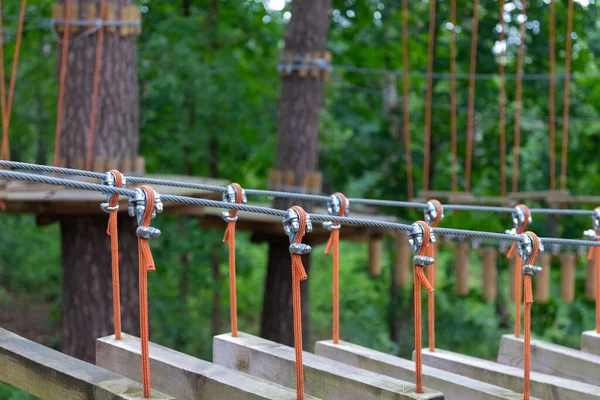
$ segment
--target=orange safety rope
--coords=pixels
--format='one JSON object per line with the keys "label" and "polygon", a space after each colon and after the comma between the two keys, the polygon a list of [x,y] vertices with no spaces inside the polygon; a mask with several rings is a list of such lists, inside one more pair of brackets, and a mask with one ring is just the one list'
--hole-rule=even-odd
{"label": "orange safety rope", "polygon": [[[90,122],[87,148],[86,169],[90,170],[92,166],[92,162],[93,148],[95,136],[96,122],[101,74],[104,34],[104,30],[101,24],[98,31],[98,37],[95,58],[95,67],[93,85],[92,100],[90,118]],[[105,0],[100,0],[100,11],[99,16],[101,20],[105,14],[106,2]]]}
{"label": "orange safety rope", "polygon": [[515,192],[518,190],[518,179],[519,163],[521,120],[522,98],[522,87],[523,65],[525,34],[526,2],[522,0],[520,16],[521,17],[520,30],[520,40],[518,49],[517,64],[516,94],[515,97],[515,111],[514,142],[513,155],[514,159],[513,164],[512,191]]}
{"label": "orange safety rope", "polygon": [[[119,194],[113,193],[107,205],[111,208],[109,212],[109,220],[107,229],[107,233],[110,237],[111,249],[112,275],[113,307],[113,315],[115,335],[116,340],[121,340],[121,322],[120,299],[119,263],[118,232],[117,220],[118,210]],[[123,176],[118,170],[115,169],[108,171],[115,176],[115,187],[121,188],[123,185]]]}
{"label": "orange safety rope", "polygon": [[[435,352],[435,300],[434,291],[428,292],[428,342],[430,352]],[[443,215],[442,210],[442,204],[437,200],[433,199],[428,201],[433,203],[438,211],[437,216],[431,223],[430,227],[435,228],[441,220]],[[435,285],[435,264],[428,267],[427,276],[429,282],[434,289]],[[430,245],[426,249],[426,256],[435,258],[435,244]]]}
{"label": "orange safety rope", "polygon": [[[521,311],[522,288],[521,284],[522,280],[522,268],[523,264],[521,259],[518,255],[515,263],[514,278],[515,323],[514,332],[515,337],[520,337]],[[524,233],[529,220],[530,214],[528,207],[520,203],[517,207],[521,207],[524,211],[525,216],[524,223],[518,227],[516,233],[520,234]],[[516,250],[516,242],[513,243],[507,254],[507,258],[511,259],[514,257]]]}
{"label": "orange safety rope", "polygon": [[[149,239],[138,237],[139,271],[139,293],[140,315],[140,330],[142,365],[142,374],[144,397],[149,399],[151,390],[150,375],[150,367],[148,343],[149,339],[148,302],[147,271],[155,271],[155,265],[149,243]],[[155,203],[155,194],[153,189],[148,186],[140,186],[145,193],[146,197],[146,209],[140,226],[149,226],[151,221]]]}
{"label": "orange safety rope", "polygon": [[[229,219],[223,240],[223,242],[228,243],[229,257],[229,278],[230,300],[230,311],[231,329],[232,337],[238,337],[237,309],[236,286],[236,270],[235,247],[235,232],[238,210],[231,210],[229,213]],[[243,190],[240,185],[236,183],[232,183],[231,186],[235,188],[236,194],[235,203],[241,204],[243,200]]]}
{"label": "orange safety rope", "polygon": [[[596,296],[596,332],[600,334],[600,247],[590,247],[588,255],[588,260],[594,259],[595,263],[595,274]],[[595,230],[595,241],[598,242],[600,241],[600,230]],[[600,207],[596,207],[595,211],[600,213]]]}
{"label": "orange safety rope", "polygon": [[[524,281],[524,291],[525,295],[524,300],[524,384],[523,395],[524,400],[530,400],[530,383],[531,361],[530,326],[531,318],[531,304],[533,303],[532,284],[532,278],[531,274],[525,274]],[[539,250],[539,238],[532,232],[529,231],[525,233],[533,239],[533,247],[531,256],[529,260],[529,264],[533,264]]]}
{"label": "orange safety rope", "polygon": [[451,130],[452,174],[452,192],[458,192],[458,177],[457,148],[457,116],[456,93],[456,0],[451,0],[450,5],[450,21],[452,25],[452,28],[450,32],[450,120]]}
{"label": "orange safety rope", "polygon": [[[501,191],[501,195],[506,197],[506,133],[505,110],[506,101],[504,71],[505,51],[503,51],[499,63],[499,123],[500,145],[500,171]],[[500,16],[500,25],[502,28],[499,35],[500,42],[504,43],[505,38],[504,27],[505,27],[503,15],[504,11],[504,0],[499,0]]]}
{"label": "orange safety rope", "polygon": [[[332,224],[332,228],[328,242],[324,253],[329,256],[333,247],[333,282],[332,286],[333,294],[333,310],[332,337],[334,345],[339,343],[339,237],[341,224],[333,222]],[[347,206],[347,198],[341,193],[338,192],[333,195],[340,198],[341,202],[340,210],[337,216],[344,216]]]}
{"label": "orange safety rope", "polygon": [[567,25],[566,49],[565,64],[564,100],[563,109],[562,146],[561,171],[561,189],[566,190],[567,167],[568,147],[569,112],[570,96],[570,73],[571,67],[572,45],[573,6],[573,0],[568,0]]}
{"label": "orange safety rope", "polygon": [[[421,285],[430,293],[434,290],[427,278],[423,270],[424,267],[414,264],[414,314],[415,338],[416,392],[423,393],[422,374],[422,312]],[[423,221],[415,222],[423,228],[423,240],[422,245],[417,255],[427,256],[428,252],[428,248],[431,244],[430,237],[431,232],[429,226]]]}
{"label": "orange safety rope", "polygon": [[57,166],[59,164],[60,154],[60,142],[62,130],[62,123],[64,103],[66,78],[67,74],[67,67],[70,30],[69,25],[71,18],[71,0],[65,0],[65,26],[62,43],[61,64],[60,71],[59,90],[57,110],[56,127],[55,137],[53,166]]}
{"label": "orange safety rope", "polygon": [[[14,54],[8,94],[8,102],[4,100],[5,93],[4,82],[4,63],[3,52],[0,52],[0,61],[2,65],[1,75],[2,81],[1,95],[3,96],[2,107],[2,118],[3,122],[2,129],[2,145],[0,151],[0,158],[5,159],[10,159],[9,134],[9,129],[16,81],[16,77],[18,68],[24,20],[26,5],[26,0],[22,0],[20,10],[18,27]],[[3,47],[3,41],[0,33],[0,47]],[[2,7],[2,2],[0,1],[0,10]],[[2,30],[2,26],[0,23],[0,30]],[[0,12],[0,18],[2,18],[1,11]]]}
{"label": "orange safety rope", "polygon": [[[300,282],[307,279],[307,275],[304,268],[300,254],[291,253],[292,275],[293,307],[294,329],[294,339],[296,363],[296,382],[297,400],[304,400],[304,383],[302,353],[302,324],[301,305]],[[294,244],[300,244],[306,231],[307,221],[307,214],[302,207],[298,206],[291,207],[298,213],[300,221]]]}
{"label": "orange safety rope", "polygon": [[477,49],[478,27],[478,16],[479,0],[474,0],[473,25],[471,43],[470,66],[469,92],[468,105],[467,145],[466,152],[465,185],[465,191],[470,192],[471,177],[472,157],[474,122],[474,118],[475,77],[476,67]]}
{"label": "orange safety rope", "polygon": [[404,115],[403,126],[404,141],[405,147],[406,168],[407,180],[407,194],[409,199],[414,198],[414,188],[413,181],[412,160],[410,126],[409,90],[408,59],[408,0],[402,0],[402,51],[403,73],[403,111]]}
{"label": "orange safety rope", "polygon": [[433,70],[434,42],[436,15],[436,4],[437,0],[430,0],[429,28],[428,51],[427,78],[427,82],[425,112],[425,126],[424,149],[423,183],[423,190],[425,191],[429,190],[430,153],[431,123],[432,98],[433,84],[432,76]]}
{"label": "orange safety rope", "polygon": [[550,138],[549,142],[550,175],[550,190],[556,190],[556,172],[555,149],[555,76],[554,78],[555,70],[555,1],[551,0],[550,3],[549,42],[550,58],[549,71],[550,75],[549,86],[549,110],[550,118],[549,122]]}

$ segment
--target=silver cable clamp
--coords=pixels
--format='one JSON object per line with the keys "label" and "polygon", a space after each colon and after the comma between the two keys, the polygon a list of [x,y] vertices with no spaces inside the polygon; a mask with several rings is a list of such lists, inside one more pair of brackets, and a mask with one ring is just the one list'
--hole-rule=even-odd
{"label": "silver cable clamp", "polygon": [[[286,215],[282,218],[283,228],[290,241],[289,251],[293,254],[306,254],[310,253],[312,249],[310,245],[299,243],[295,243],[300,227],[300,215],[295,209],[291,208],[286,211]],[[312,231],[312,223],[309,215],[307,214],[305,234]]]}
{"label": "silver cable clamp", "polygon": [[444,216],[443,207],[438,208],[435,203],[429,201],[426,203],[426,207],[424,211],[424,218],[426,223],[431,226],[431,225],[438,217],[441,213],[440,221],[443,220]]}
{"label": "silver cable clamp", "polygon": [[526,222],[532,224],[532,220],[531,213],[526,221],[526,214],[524,208],[520,206],[515,206],[511,214],[515,232]]}
{"label": "silver cable clamp", "polygon": [[[136,230],[136,235],[141,238],[148,239],[160,237],[161,231],[157,228],[149,226],[141,226],[146,209],[147,201],[145,190],[138,188],[134,191],[134,195],[129,199],[128,212],[129,216],[136,217],[136,219],[138,226]],[[154,219],[156,215],[163,212],[163,203],[158,192],[154,191],[155,201],[151,218]]]}
{"label": "silver cable clamp", "polygon": [[[537,273],[542,271],[542,267],[534,265],[530,263],[533,252],[533,246],[534,242],[532,237],[526,234],[519,235],[520,239],[517,245],[518,250],[519,254],[522,259],[524,264],[522,268],[522,273],[529,275],[533,275]],[[541,242],[539,242],[539,247],[538,251],[544,251],[544,248]]]}
{"label": "silver cable clamp", "polygon": [[[112,200],[117,194],[113,193],[106,193],[107,201],[100,204],[100,208],[105,212],[109,213],[113,211],[119,211],[119,206],[118,202],[113,208],[109,204]],[[101,182],[101,184],[106,186],[115,187],[116,183],[116,177],[114,173],[110,172],[106,172]],[[126,189],[126,179],[124,175],[122,177],[122,183],[121,188]]]}
{"label": "silver cable clamp", "polygon": [[[228,185],[225,192],[223,192],[223,202],[236,204],[237,192],[237,188],[232,185]],[[230,217],[230,211],[224,211],[220,214],[225,222],[234,222],[238,220],[238,216]],[[247,204],[247,198],[246,193],[244,189],[242,189],[242,204]]]}
{"label": "silver cable clamp", "polygon": [[592,217],[593,225],[594,225],[594,229],[590,229],[583,231],[584,235],[590,238],[595,240],[600,239],[600,235],[599,237],[595,232],[600,231],[600,209],[596,208],[598,209],[594,209]]}
{"label": "silver cable clamp", "polygon": [[[341,197],[333,193],[327,200],[327,210],[330,215],[335,216],[339,216],[342,206],[343,201]],[[336,224],[331,221],[326,221],[322,223],[322,226],[330,231],[334,230],[338,230],[342,227],[340,224]],[[345,202],[345,211],[343,215],[344,217],[348,217],[350,213],[350,206],[349,201],[346,197]]]}
{"label": "silver cable clamp", "polygon": [[[426,267],[435,263],[435,259],[431,257],[416,254],[427,244],[423,243],[424,233],[423,227],[420,224],[414,223],[411,226],[411,230],[407,236],[409,243],[415,255],[413,258],[413,264],[423,267]],[[432,231],[430,234],[430,241],[432,244],[435,243],[435,237]]]}

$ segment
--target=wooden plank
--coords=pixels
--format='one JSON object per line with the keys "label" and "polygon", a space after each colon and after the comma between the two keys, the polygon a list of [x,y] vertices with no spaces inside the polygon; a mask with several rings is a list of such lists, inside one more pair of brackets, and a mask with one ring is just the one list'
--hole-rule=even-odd
{"label": "wooden plank", "polygon": [[[240,400],[272,400],[278,399],[296,400],[296,391],[227,368],[210,363],[150,342],[149,347],[152,385],[159,390],[182,400],[210,400],[217,399]],[[113,335],[98,339],[96,343],[96,361],[98,365],[109,370],[123,375],[135,380],[141,380],[140,338],[123,333],[122,340],[115,340]],[[315,400],[311,395],[307,399]]]}
{"label": "wooden plank", "polygon": [[[425,388],[423,395],[414,392],[414,384],[342,364],[304,351],[303,357],[306,393],[325,399],[364,400],[375,399],[379,400],[428,399],[443,399],[443,394]],[[293,348],[240,332],[239,337],[233,337],[229,334],[215,336],[213,343],[213,362],[231,368],[293,388],[295,387],[295,352]]]}
{"label": "wooden plank", "polygon": [[[423,364],[441,369],[484,382],[500,386],[516,392],[522,392],[523,386],[523,369],[498,363],[493,361],[485,360],[437,349],[433,353],[423,348]],[[554,400],[595,400],[600,399],[600,387],[538,372],[531,372],[530,380],[531,384],[531,394],[539,398]]]}
{"label": "wooden plank", "polygon": [[[555,344],[532,339],[531,342],[531,370],[582,382],[596,385],[600,384],[600,356],[573,349]],[[498,358],[498,362],[505,364],[522,368],[523,366],[523,338],[517,338],[511,334],[502,335]]]}
{"label": "wooden plank", "polygon": [[590,331],[586,331],[582,333],[582,339],[581,350],[585,352],[597,355],[600,355],[600,334],[594,330]]}
{"label": "wooden plank", "polygon": [[[320,341],[316,343],[315,354],[324,357],[349,365],[395,378],[405,380],[414,380],[415,366],[414,362],[364,347],[341,341],[337,345],[330,341]],[[481,382],[449,372],[427,366],[423,366],[423,381],[426,386],[442,392],[446,400],[462,400],[466,399],[473,400],[514,400],[521,399],[522,395],[500,387]]]}
{"label": "wooden plank", "polygon": [[[91,364],[79,360],[33,342],[0,328],[0,381],[7,383],[45,400],[92,400],[121,399],[126,400],[143,399],[143,390],[141,385],[130,379]],[[173,399],[152,389],[152,399]]]}

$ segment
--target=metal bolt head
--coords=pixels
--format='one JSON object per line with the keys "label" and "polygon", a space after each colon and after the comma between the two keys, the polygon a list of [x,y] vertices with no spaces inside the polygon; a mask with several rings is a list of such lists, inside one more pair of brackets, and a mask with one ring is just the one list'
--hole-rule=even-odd
{"label": "metal bolt head", "polygon": [[[327,203],[327,208],[328,212],[330,215],[339,216],[340,211],[342,207],[342,198],[334,194],[328,198]],[[349,202],[346,198],[346,202],[345,207],[346,205],[345,211],[343,216],[347,217],[349,214]]]}
{"label": "metal bolt head", "polygon": [[423,237],[424,233],[421,225],[414,222],[411,226],[411,230],[407,235],[409,243],[412,249],[415,254],[419,252],[423,245]]}
{"label": "metal bolt head", "polygon": [[[225,192],[223,192],[223,202],[234,203],[236,203],[237,193],[237,188],[232,185],[228,185]],[[242,202],[243,204],[247,203],[247,198],[246,193],[244,189],[242,189]]]}
{"label": "metal bolt head", "polygon": [[426,203],[426,208],[424,211],[424,216],[425,222],[429,225],[431,225],[438,217],[439,216],[439,212],[441,212],[441,216],[440,220],[444,218],[443,209],[439,210],[433,202],[430,201]]}
{"label": "metal bolt head", "polygon": [[[295,209],[291,208],[286,211],[286,215],[282,219],[285,234],[289,237],[290,242],[295,242],[297,234],[300,228],[300,217],[298,213]],[[308,233],[312,231],[312,225],[309,214],[307,214],[306,226],[305,233]]]}
{"label": "metal bolt head", "polygon": [[[517,243],[517,248],[520,256],[525,264],[529,264],[533,251],[533,238],[526,234],[522,234],[518,236],[522,239]],[[538,251],[542,251],[545,249],[540,241]]]}
{"label": "metal bolt head", "polygon": [[158,229],[153,227],[147,226],[138,226],[136,230],[136,235],[141,238],[149,239],[156,238],[160,237],[161,233],[162,232]]}
{"label": "metal bolt head", "polygon": [[542,271],[542,267],[537,266],[529,264],[525,264],[522,268],[522,272],[527,275],[534,275]]}

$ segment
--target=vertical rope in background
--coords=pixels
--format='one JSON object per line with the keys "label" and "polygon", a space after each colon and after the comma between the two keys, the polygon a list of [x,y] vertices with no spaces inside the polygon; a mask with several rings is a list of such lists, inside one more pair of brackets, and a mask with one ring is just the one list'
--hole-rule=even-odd
{"label": "vertical rope in background", "polygon": [[567,167],[568,147],[569,112],[570,96],[570,73],[571,67],[572,45],[573,6],[574,6],[573,0],[569,0],[568,4],[567,21],[567,29],[565,65],[564,99],[563,112],[562,146],[561,171],[561,189],[566,190]]}
{"label": "vertical rope in background", "polygon": [[555,85],[555,16],[555,4],[556,0],[550,0],[550,15],[549,38],[550,61],[549,70],[550,75],[549,80],[549,126],[550,136],[549,143],[550,175],[550,190],[556,190],[556,171],[555,148]]}
{"label": "vertical rope in background", "polygon": [[411,140],[410,131],[410,118],[409,95],[409,77],[408,73],[409,69],[408,60],[408,0],[402,0],[402,51],[403,73],[403,111],[404,115],[403,124],[403,130],[405,149],[407,184],[407,195],[409,199],[414,198],[414,190],[412,164]]}
{"label": "vertical rope in background", "polygon": [[478,22],[478,16],[479,0],[474,0],[473,25],[471,43],[470,66],[469,92],[468,105],[467,145],[466,154],[465,181],[465,191],[470,193],[471,181],[472,154],[474,129],[474,110],[475,82],[475,78],[477,54]]}
{"label": "vertical rope in background", "polygon": [[428,52],[427,77],[427,83],[425,107],[425,127],[424,150],[423,183],[423,190],[425,191],[429,190],[430,152],[431,122],[432,97],[433,83],[432,75],[433,71],[434,42],[436,18],[436,0],[430,0],[429,29]]}
{"label": "vertical rope in background", "polygon": [[456,88],[456,7],[456,0],[451,0],[450,5],[450,20],[452,27],[450,34],[450,113],[451,135],[452,168],[452,192],[458,192],[458,175],[457,148],[457,133]]}
{"label": "vertical rope in background", "polygon": [[512,189],[513,192],[517,192],[518,186],[519,164],[521,123],[522,97],[523,60],[524,54],[525,33],[526,15],[526,0],[522,0],[521,5],[520,16],[521,20],[520,25],[520,40],[518,49],[517,66],[516,92],[515,101],[515,124],[514,131],[513,166]]}
{"label": "vertical rope in background", "polygon": [[[505,54],[505,49],[503,46],[502,53],[499,58],[499,124],[500,146],[500,177],[501,195],[505,197],[507,192],[506,181],[506,131],[505,108],[506,103],[504,70]],[[505,27],[503,15],[504,13],[504,0],[500,0],[499,3],[500,11],[499,18],[501,29],[498,37],[505,47]]]}

